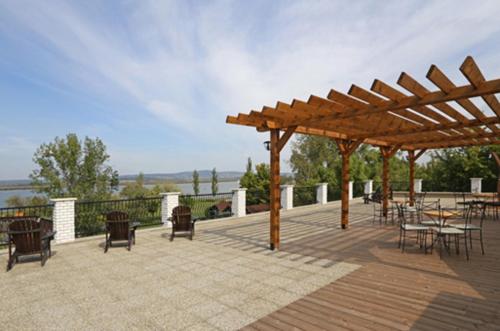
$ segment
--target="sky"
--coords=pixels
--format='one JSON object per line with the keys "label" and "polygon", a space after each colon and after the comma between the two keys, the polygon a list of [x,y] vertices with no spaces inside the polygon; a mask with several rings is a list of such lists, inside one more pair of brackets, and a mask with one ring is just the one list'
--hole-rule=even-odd
{"label": "sky", "polygon": [[[472,55],[488,78],[500,78],[500,1],[146,1],[48,1],[0,0],[0,179],[26,179],[34,167],[32,156],[39,145],[70,133],[102,139],[107,146],[111,165],[122,174],[173,172],[197,169],[244,170],[248,156],[255,162],[268,162],[269,155],[262,144],[269,136],[251,128],[225,124],[225,116],[276,105],[277,101],[291,102],[294,98],[305,100],[312,94],[325,96],[332,87],[345,92],[352,83],[368,88],[376,77],[394,85],[402,70],[423,82],[430,64],[436,64],[458,85],[467,83],[458,68],[467,55]],[[282,170],[289,171],[290,143],[282,154]]]}

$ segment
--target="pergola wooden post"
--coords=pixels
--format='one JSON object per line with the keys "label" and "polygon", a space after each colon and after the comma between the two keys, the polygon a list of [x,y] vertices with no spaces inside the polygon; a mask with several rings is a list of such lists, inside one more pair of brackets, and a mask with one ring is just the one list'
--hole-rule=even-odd
{"label": "pergola wooden post", "polygon": [[415,173],[414,175],[415,169],[415,163],[418,158],[425,153],[426,149],[424,149],[415,154],[415,150],[410,150],[408,151],[409,171],[409,198],[410,206],[414,206],[415,198],[415,192],[414,185]]}
{"label": "pergola wooden post", "polygon": [[280,139],[280,129],[274,129],[270,130],[270,206],[270,250],[279,249],[280,241],[280,201],[281,197],[280,184],[280,153],[283,148],[294,132],[297,127],[289,127]]}
{"label": "pergola wooden post", "polygon": [[[241,113],[236,116],[228,116],[225,122],[253,127],[260,132],[271,131],[271,182],[270,186],[271,232],[271,248],[279,248],[279,205],[280,201],[279,178],[279,153],[293,133],[322,136],[343,141],[369,144],[380,148],[383,155],[384,214],[387,215],[388,202],[389,158],[399,149],[410,151],[410,195],[413,202],[415,192],[413,191],[414,163],[420,154],[415,154],[417,150],[500,144],[500,103],[495,94],[500,93],[500,79],[486,80],[473,58],[468,55],[460,67],[460,71],[467,80],[467,84],[458,86],[435,65],[431,66],[425,77],[437,88],[433,91],[403,71],[396,83],[407,92],[376,79],[368,90],[353,84],[346,94],[333,88],[325,98],[313,95],[306,101],[294,99],[292,103],[278,102],[275,107],[264,106],[261,111],[251,111],[247,114]],[[343,156],[343,194],[342,225],[347,228],[348,220],[348,197],[349,157]],[[479,96],[491,111],[487,112],[477,107],[470,99]],[[280,139],[279,132],[286,130],[285,134]],[[461,105],[458,110],[454,103]],[[498,189],[500,193],[500,180]]]}
{"label": "pergola wooden post", "polygon": [[496,152],[492,152],[492,154],[496,162],[497,166],[499,172],[497,180],[497,199],[500,199],[500,158],[497,154]]}
{"label": "pergola wooden post", "polygon": [[345,230],[348,226],[349,221],[348,217],[349,213],[349,171],[350,157],[351,155],[361,143],[363,141],[349,141],[345,140],[335,139],[341,155],[342,157],[342,164],[341,203],[341,228]]}
{"label": "pergola wooden post", "polygon": [[386,218],[388,209],[389,187],[389,180],[390,174],[389,159],[397,152],[400,147],[399,145],[389,147],[389,146],[380,147],[381,155],[382,153],[383,162],[382,185],[383,191],[382,189],[383,195],[383,214]]}

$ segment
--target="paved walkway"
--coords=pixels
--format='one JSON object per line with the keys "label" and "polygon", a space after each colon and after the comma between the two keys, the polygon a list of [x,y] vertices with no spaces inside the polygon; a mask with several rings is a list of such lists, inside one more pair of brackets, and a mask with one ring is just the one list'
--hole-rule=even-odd
{"label": "paved walkway", "polygon": [[[53,256],[42,269],[38,261],[28,261],[16,264],[10,272],[0,272],[0,327],[5,330],[184,330],[237,330],[356,270],[358,265],[303,255],[299,252],[272,252],[268,251],[268,215],[262,214],[246,218],[200,223],[194,241],[178,238],[169,243],[166,229],[158,229],[138,231],[136,244],[129,253],[125,247],[112,247],[107,254],[103,254],[103,236],[83,239],[74,243],[55,246]],[[328,229],[338,231],[338,202],[327,205],[298,208],[284,214],[282,225],[282,240],[285,245],[312,235],[318,235]],[[370,211],[351,216],[353,222],[370,217]],[[7,253],[3,250],[0,254],[0,266],[6,266]]]}

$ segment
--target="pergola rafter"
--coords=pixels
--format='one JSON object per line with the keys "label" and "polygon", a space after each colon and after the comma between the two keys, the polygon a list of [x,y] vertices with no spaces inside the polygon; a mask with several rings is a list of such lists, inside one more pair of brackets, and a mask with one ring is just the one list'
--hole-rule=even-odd
{"label": "pergola rafter", "polygon": [[[425,150],[450,147],[490,145],[500,144],[500,104],[495,94],[500,93],[500,79],[487,80],[473,59],[470,55],[460,66],[460,70],[470,84],[459,86],[455,85],[436,65],[432,65],[427,73],[426,77],[438,90],[432,91],[406,73],[402,73],[396,82],[405,92],[377,79],[368,90],[353,84],[346,94],[332,88],[326,98],[312,95],[305,101],[295,99],[290,103],[278,102],[275,107],[264,106],[262,110],[227,117],[226,123],[255,127],[259,132],[270,132],[271,150],[271,248],[279,247],[279,153],[291,136],[295,133],[328,137],[336,141],[343,158],[342,227],[348,228],[348,186],[345,182],[349,177],[349,156],[362,143],[379,147],[384,158],[384,210],[387,206],[388,178],[388,160],[398,150],[408,150],[408,160],[410,164],[410,195],[413,199],[414,162],[422,155]],[[493,115],[488,115],[469,99],[480,96]],[[448,102],[456,102],[460,107],[453,106]]]}

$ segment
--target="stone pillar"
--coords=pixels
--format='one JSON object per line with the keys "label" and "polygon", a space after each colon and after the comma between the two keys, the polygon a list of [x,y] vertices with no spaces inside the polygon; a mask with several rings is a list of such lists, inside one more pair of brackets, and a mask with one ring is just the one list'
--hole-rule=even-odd
{"label": "stone pillar", "polygon": [[471,193],[481,193],[482,191],[482,178],[470,178],[471,184]]}
{"label": "stone pillar", "polygon": [[349,181],[349,191],[348,198],[349,200],[353,200],[353,183],[354,183],[353,181]]}
{"label": "stone pillar", "polygon": [[414,189],[415,193],[422,193],[422,184],[423,180],[421,179],[414,179]]}
{"label": "stone pillar", "polygon": [[317,190],[316,199],[318,204],[326,204],[327,202],[327,187],[328,183],[319,183],[317,186]]}
{"label": "stone pillar", "polygon": [[294,185],[281,185],[281,206],[283,210],[289,210],[293,208],[293,191]]}
{"label": "stone pillar", "polygon": [[372,194],[373,192],[373,180],[365,180],[364,183],[364,194]]}
{"label": "stone pillar", "polygon": [[179,192],[168,192],[159,194],[162,196],[161,211],[161,217],[163,225],[167,227],[172,227],[171,218],[173,209],[179,205],[179,197],[181,193]]}
{"label": "stone pillar", "polygon": [[57,231],[55,238],[55,243],[61,243],[70,242],[75,240],[75,204],[76,198],[59,198],[50,200],[54,202],[53,221],[54,231]]}
{"label": "stone pillar", "polygon": [[246,215],[246,188],[240,188],[236,189],[233,189],[232,192],[232,206],[231,204],[232,214],[236,217],[242,217]]}

